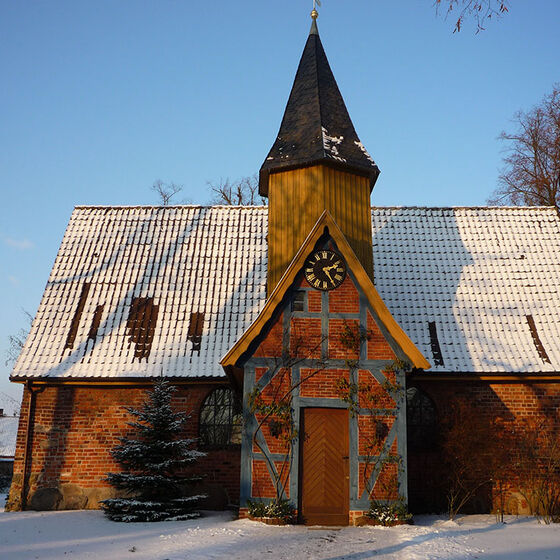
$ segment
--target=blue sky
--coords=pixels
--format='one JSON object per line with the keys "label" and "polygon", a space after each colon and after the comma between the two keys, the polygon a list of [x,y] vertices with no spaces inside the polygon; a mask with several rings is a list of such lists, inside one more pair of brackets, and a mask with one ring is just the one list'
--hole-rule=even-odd
{"label": "blue sky", "polygon": [[[208,181],[245,176],[257,172],[275,138],[310,24],[311,0],[219,2],[119,0],[39,1],[1,0],[0,5],[0,69],[0,192],[0,390],[16,396],[19,389],[8,384],[9,368],[3,365],[8,336],[26,324],[21,308],[35,313],[73,205],[157,204],[151,185],[157,179],[185,186],[176,202],[209,203]],[[322,41],[358,134],[382,171],[371,200],[375,205],[483,205],[497,183],[503,148],[497,139],[518,109],[531,109],[560,79],[557,54],[560,4],[557,0],[510,0],[510,13],[477,35],[468,23],[460,34],[453,34],[453,19],[436,18],[432,0],[324,0],[318,22]]]}

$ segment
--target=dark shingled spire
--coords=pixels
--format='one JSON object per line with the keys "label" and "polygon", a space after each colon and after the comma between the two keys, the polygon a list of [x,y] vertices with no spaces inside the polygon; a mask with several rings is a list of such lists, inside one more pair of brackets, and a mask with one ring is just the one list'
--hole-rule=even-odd
{"label": "dark shingled spire", "polygon": [[315,19],[313,19],[310,33],[302,55],[277,138],[260,170],[259,193],[264,196],[268,196],[268,175],[273,172],[322,163],[369,177],[372,189],[379,174],[379,169],[359,140],[332,72],[320,40]]}

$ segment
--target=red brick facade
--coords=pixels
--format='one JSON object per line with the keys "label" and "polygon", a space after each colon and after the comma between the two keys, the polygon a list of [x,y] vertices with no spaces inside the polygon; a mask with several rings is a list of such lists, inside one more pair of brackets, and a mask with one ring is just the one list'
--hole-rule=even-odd
{"label": "red brick facade", "polygon": [[[444,430],[446,421],[454,407],[461,406],[471,414],[484,419],[488,424],[497,423],[506,431],[516,428],[522,431],[529,426],[545,425],[550,429],[560,430],[560,381],[540,382],[536,379],[524,381],[510,376],[508,380],[497,382],[470,379],[466,374],[464,379],[453,379],[423,380],[417,376],[408,384],[419,388],[433,400],[438,418],[436,433]],[[414,442],[409,441],[408,463],[410,504],[413,511],[441,511],[446,509],[445,489],[441,483],[441,464],[442,460],[440,443],[437,439],[427,448],[415,448]],[[520,493],[512,465],[511,478],[508,482],[504,505],[507,513],[529,513],[528,503]],[[467,505],[467,511],[480,512],[495,510],[500,507],[495,487],[488,486]],[[487,451],[499,453],[501,441],[487,441]],[[428,372],[422,376],[429,378]]]}
{"label": "red brick facade", "polygon": [[[127,423],[132,419],[125,406],[139,407],[145,398],[147,386],[129,386],[121,387],[92,385],[70,385],[48,386],[35,394],[35,405],[32,411],[32,427],[30,436],[28,462],[25,481],[27,491],[24,500],[27,506],[48,509],[99,508],[98,501],[112,495],[113,491],[104,479],[107,473],[120,470],[109,452],[129,430]],[[212,496],[215,504],[237,503],[239,495],[239,445],[218,450],[207,450],[207,456],[199,460],[193,470],[205,475],[203,486]],[[174,409],[192,414],[186,425],[185,437],[198,438],[198,415],[203,399],[218,385],[212,384],[179,385],[173,400]],[[9,499],[9,508],[17,509],[21,508],[24,452],[30,395],[26,388],[23,398],[14,467],[14,476]]]}

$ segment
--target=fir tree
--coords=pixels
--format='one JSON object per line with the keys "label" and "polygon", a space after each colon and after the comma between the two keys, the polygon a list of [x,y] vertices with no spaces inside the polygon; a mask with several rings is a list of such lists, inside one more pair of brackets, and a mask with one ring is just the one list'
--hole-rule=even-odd
{"label": "fir tree", "polygon": [[206,454],[191,448],[195,439],[180,438],[183,427],[189,416],[181,412],[173,412],[171,405],[171,398],[175,389],[164,380],[158,380],[141,408],[126,407],[127,411],[135,417],[136,421],[128,423],[133,429],[133,436],[120,438],[120,443],[111,451],[112,457],[123,467],[123,472],[107,474],[107,479],[113,487],[123,493],[123,497],[108,499],[101,502],[105,514],[112,520],[129,522],[141,521],[180,520],[194,518],[200,515],[194,508],[203,495],[187,495],[188,487],[202,478],[187,476],[184,471],[185,466],[194,462]]}

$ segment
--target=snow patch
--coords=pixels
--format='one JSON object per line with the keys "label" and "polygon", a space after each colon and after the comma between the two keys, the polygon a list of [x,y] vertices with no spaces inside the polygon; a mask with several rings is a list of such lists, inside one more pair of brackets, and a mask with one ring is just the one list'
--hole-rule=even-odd
{"label": "snow patch", "polygon": [[373,159],[370,155],[365,147],[362,143],[361,141],[354,141],[355,145],[360,149],[365,156],[371,163],[375,164],[374,160]]}
{"label": "snow patch", "polygon": [[383,527],[347,527],[339,528],[295,526],[271,526],[246,520],[234,520],[232,512],[206,512],[204,517],[194,520],[159,523],[118,523],[107,520],[100,511],[72,511],[0,513],[0,526],[10,527],[0,535],[0,560],[35,558],[42,560],[109,558],[144,560],[207,560],[212,559],[245,560],[280,559],[323,560],[336,558],[363,559],[371,558],[387,560],[397,558],[446,560],[452,558],[505,558],[512,560],[556,558],[560,543],[560,527],[556,525],[540,525],[533,518],[506,516],[506,524],[496,524],[494,516],[462,516],[459,523],[446,524],[444,518],[435,516],[417,516],[413,526]]}
{"label": "snow patch", "polygon": [[342,135],[338,137],[329,135],[327,129],[324,127],[322,127],[323,145],[324,149],[332,158],[342,162],[346,162],[346,159],[339,156],[338,147],[342,142],[344,138]]}

